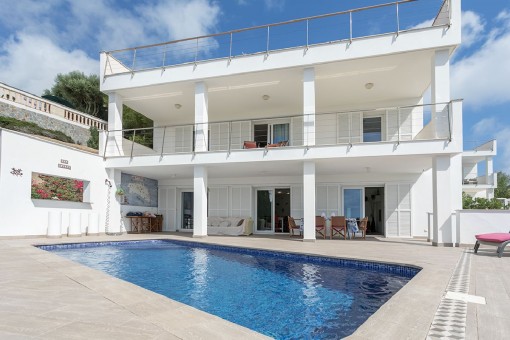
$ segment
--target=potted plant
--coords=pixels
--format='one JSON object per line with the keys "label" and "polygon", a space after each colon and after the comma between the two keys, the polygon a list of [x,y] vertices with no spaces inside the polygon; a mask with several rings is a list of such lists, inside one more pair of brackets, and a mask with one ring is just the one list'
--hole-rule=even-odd
{"label": "potted plant", "polygon": [[121,196],[121,197],[125,195],[125,191],[120,187],[118,188],[117,189],[115,193],[117,196]]}

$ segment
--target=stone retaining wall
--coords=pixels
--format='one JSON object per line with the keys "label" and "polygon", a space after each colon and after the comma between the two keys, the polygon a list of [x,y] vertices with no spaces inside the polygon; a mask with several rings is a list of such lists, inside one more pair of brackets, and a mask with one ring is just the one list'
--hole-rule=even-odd
{"label": "stone retaining wall", "polygon": [[20,120],[34,123],[43,128],[60,131],[72,138],[75,142],[82,145],[86,145],[90,137],[89,129],[77,125],[57,118],[53,118],[45,114],[26,109],[21,108],[4,102],[0,102],[0,115],[13,118]]}

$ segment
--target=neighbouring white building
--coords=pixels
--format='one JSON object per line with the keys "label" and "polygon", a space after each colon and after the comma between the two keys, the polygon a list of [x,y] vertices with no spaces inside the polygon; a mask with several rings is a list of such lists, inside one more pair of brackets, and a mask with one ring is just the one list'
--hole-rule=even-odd
{"label": "neighbouring white building", "polygon": [[[462,209],[462,191],[491,198],[496,182],[491,161],[497,150],[493,141],[463,155],[462,101],[450,96],[450,59],[461,41],[461,0],[419,2],[405,1],[170,42],[101,53],[100,69],[101,90],[109,96],[108,130],[100,133],[100,155],[82,155],[59,146],[49,146],[53,157],[71,159],[74,177],[86,180],[88,200],[80,212],[98,214],[101,233],[107,218],[111,233],[131,228],[123,215],[128,211],[143,209],[163,214],[164,231],[192,231],[195,237],[207,236],[210,217],[239,217],[253,220],[253,233],[288,233],[286,215],[302,219],[304,240],[316,240],[315,215],[369,217],[369,232],[389,237],[427,237],[437,246],[460,243],[455,212]],[[148,209],[124,205],[114,194],[126,174],[157,180],[158,193],[157,206]],[[15,186],[9,171],[15,165],[4,161],[4,155],[22,136],[1,130],[0,188],[4,204],[9,204],[3,192]],[[122,130],[122,108],[124,104],[154,120],[154,128]],[[434,20],[424,25],[411,24],[405,20],[423,10],[416,3],[432,8]],[[381,32],[364,31],[363,16],[379,18]],[[48,168],[26,165],[31,171],[63,175]],[[477,165],[484,162],[485,173],[479,175]],[[47,210],[41,211],[39,217],[47,222]],[[13,235],[17,233],[1,231],[0,235]],[[105,183],[106,179],[113,185],[109,191]]]}

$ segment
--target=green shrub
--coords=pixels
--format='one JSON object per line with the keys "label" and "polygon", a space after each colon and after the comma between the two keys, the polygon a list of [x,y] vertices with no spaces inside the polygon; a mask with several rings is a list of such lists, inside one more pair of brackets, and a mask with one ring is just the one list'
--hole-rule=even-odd
{"label": "green shrub", "polygon": [[14,118],[0,116],[0,127],[24,133],[42,136],[61,141],[69,143],[75,143],[73,139],[60,131],[48,129],[43,128],[34,123],[23,121],[18,120]]}
{"label": "green shrub", "polygon": [[99,149],[99,132],[96,127],[92,126],[91,126],[89,130],[90,132],[90,137],[88,141],[87,142],[87,146],[91,148],[93,148],[97,150]]}
{"label": "green shrub", "polygon": [[480,198],[473,198],[464,192],[462,194],[463,205],[463,209],[504,209],[505,207],[501,201],[494,198],[490,199]]}

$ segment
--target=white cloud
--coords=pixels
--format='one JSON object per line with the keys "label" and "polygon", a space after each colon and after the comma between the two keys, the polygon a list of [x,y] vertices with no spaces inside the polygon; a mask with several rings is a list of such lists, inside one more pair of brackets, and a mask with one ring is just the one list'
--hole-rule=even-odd
{"label": "white cloud", "polygon": [[470,11],[462,12],[462,47],[465,48],[470,46],[481,38],[485,25],[482,19],[479,15],[474,12]]}
{"label": "white cloud", "polygon": [[87,74],[99,74],[99,62],[89,57],[81,50],[66,51],[56,45],[47,37],[22,33],[2,44],[0,48],[0,74],[2,74],[2,81],[8,84],[34,94],[41,95],[44,89],[51,87],[54,81],[55,76],[59,73],[66,73],[75,70],[79,70]]}
{"label": "white cloud", "polygon": [[434,21],[434,19],[428,19],[414,26],[409,27],[409,29],[415,29],[431,27]]}
{"label": "white cloud", "polygon": [[[112,0],[77,1],[61,0],[18,0],[9,5],[9,15],[4,15],[0,24],[0,30],[4,33],[0,37],[0,67],[1,81],[38,95],[45,89],[51,87],[56,74],[79,70],[87,74],[99,72],[99,51],[124,48],[207,34],[215,32],[221,12],[218,2],[211,0],[148,0],[126,8],[118,8]],[[209,50],[217,46],[215,41],[209,41]]]}
{"label": "white cloud", "polygon": [[497,122],[495,117],[488,117],[490,118],[485,118],[479,121],[474,125],[473,125],[472,129],[475,136],[482,136],[486,134],[488,132],[492,133],[494,131],[494,127],[497,126]]}
{"label": "white cloud", "polygon": [[[508,79],[510,79],[510,64],[509,60],[510,52],[510,15],[504,11],[498,15],[499,25],[483,37],[486,41],[482,46],[469,55],[455,62],[452,66],[451,70],[452,92],[453,98],[464,98],[466,105],[477,107],[488,105],[500,104],[510,102],[510,92],[508,89]],[[474,28],[468,35],[470,39],[479,39],[481,33]],[[473,27],[479,27],[474,24]]]}
{"label": "white cloud", "polygon": [[278,10],[283,10],[283,9],[285,5],[285,0],[264,0],[265,5],[267,9],[271,10],[275,9]]}

